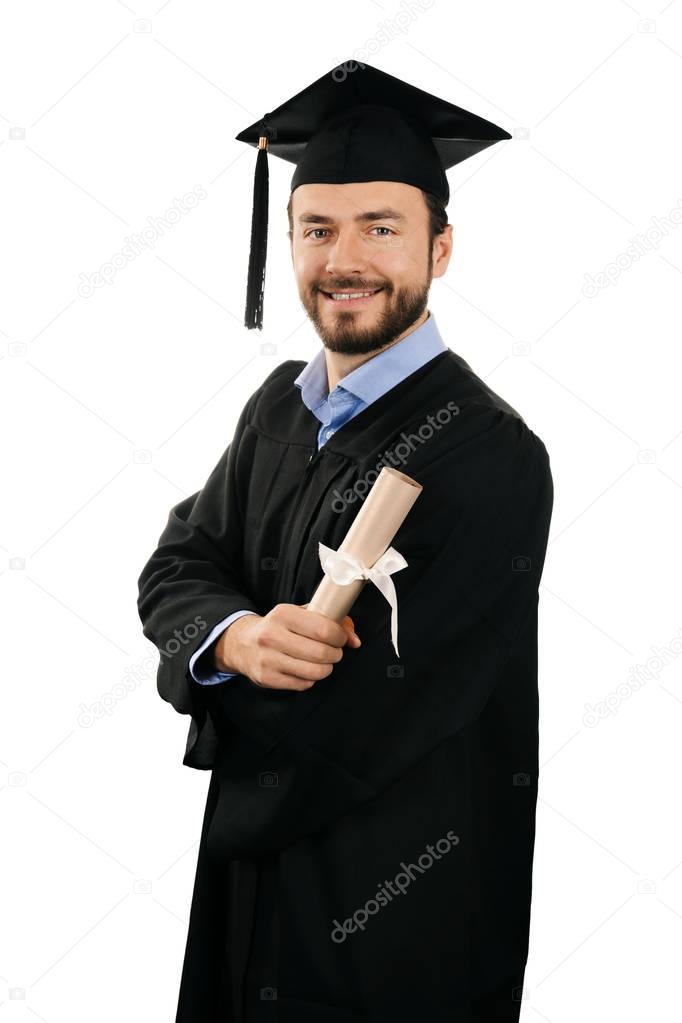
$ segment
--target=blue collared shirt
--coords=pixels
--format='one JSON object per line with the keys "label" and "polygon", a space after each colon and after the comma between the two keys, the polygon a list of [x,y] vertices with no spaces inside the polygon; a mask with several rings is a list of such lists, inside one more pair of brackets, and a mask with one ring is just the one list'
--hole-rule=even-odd
{"label": "blue collared shirt", "polygon": [[[427,319],[404,338],[363,363],[341,379],[330,393],[324,348],[320,349],[293,382],[301,391],[302,401],[321,423],[317,436],[318,450],[343,425],[374,401],[447,348],[439,333],[433,313],[429,312]],[[239,610],[218,623],[190,659],[189,670],[195,681],[204,684],[213,684],[232,678],[236,674],[216,671],[208,675],[195,674],[194,666],[199,657],[232,622],[251,611]]]}
{"label": "blue collared shirt", "polygon": [[409,375],[446,349],[435,322],[434,314],[430,313],[424,323],[398,342],[366,361],[340,380],[330,394],[329,389],[324,348],[320,349],[293,382],[300,389],[303,402],[321,423],[317,439],[318,449],[345,423]]}

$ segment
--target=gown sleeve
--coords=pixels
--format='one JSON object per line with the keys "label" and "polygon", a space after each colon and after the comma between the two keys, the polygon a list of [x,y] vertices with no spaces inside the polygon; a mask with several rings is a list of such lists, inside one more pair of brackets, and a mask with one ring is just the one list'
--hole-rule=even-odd
{"label": "gown sleeve", "polygon": [[533,674],[539,584],[544,562],[553,500],[553,485],[547,452],[542,442],[520,418],[495,409],[473,410],[451,450],[413,474],[425,488],[393,543],[409,564],[393,577],[398,596],[399,659],[390,641],[390,608],[372,584],[367,584],[350,612],[363,643],[359,649],[347,649],[328,677],[283,703],[284,713],[273,715],[271,701],[243,688],[218,693],[220,711],[242,735],[242,744],[226,752],[219,765],[220,791],[210,837],[217,856],[277,851],[336,820],[393,784],[444,742],[477,720],[501,679],[510,687],[510,699],[527,702],[531,727],[538,673]]}
{"label": "gown sleeve", "polygon": [[241,570],[243,526],[236,469],[239,447],[245,427],[262,390],[262,385],[248,400],[239,418],[233,438],[201,489],[172,507],[156,548],[139,575],[137,606],[143,633],[159,650],[160,659],[157,680],[158,693],[180,713],[192,715],[194,728],[189,741],[205,721],[204,687],[196,682],[189,671],[189,660],[219,622],[239,609],[262,613],[245,589]]}

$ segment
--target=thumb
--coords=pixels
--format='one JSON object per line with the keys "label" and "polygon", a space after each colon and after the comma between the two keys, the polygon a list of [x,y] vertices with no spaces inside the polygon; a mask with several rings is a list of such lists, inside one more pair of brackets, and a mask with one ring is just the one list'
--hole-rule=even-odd
{"label": "thumb", "polygon": [[355,630],[353,619],[349,616],[345,616],[341,623],[348,633],[351,640],[354,641],[355,645],[360,645],[361,642]]}

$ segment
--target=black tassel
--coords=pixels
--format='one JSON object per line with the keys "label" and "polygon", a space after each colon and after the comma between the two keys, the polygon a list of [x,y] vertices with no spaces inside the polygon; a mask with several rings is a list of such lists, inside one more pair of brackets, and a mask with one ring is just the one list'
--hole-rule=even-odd
{"label": "black tassel", "polygon": [[269,176],[267,156],[267,135],[260,138],[255,171],[253,201],[251,237],[244,324],[247,329],[262,329],[268,223],[269,187]]}

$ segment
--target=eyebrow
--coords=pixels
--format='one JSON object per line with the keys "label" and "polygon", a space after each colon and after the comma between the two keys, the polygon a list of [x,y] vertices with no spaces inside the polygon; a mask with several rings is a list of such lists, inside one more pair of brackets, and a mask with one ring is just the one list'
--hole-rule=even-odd
{"label": "eyebrow", "polygon": [[[399,222],[403,222],[407,219],[402,213],[390,207],[386,207],[381,209],[372,211],[368,211],[358,214],[354,218],[354,222],[367,222],[375,220],[393,220]],[[298,216],[299,223],[334,224],[334,218],[307,211]]]}

